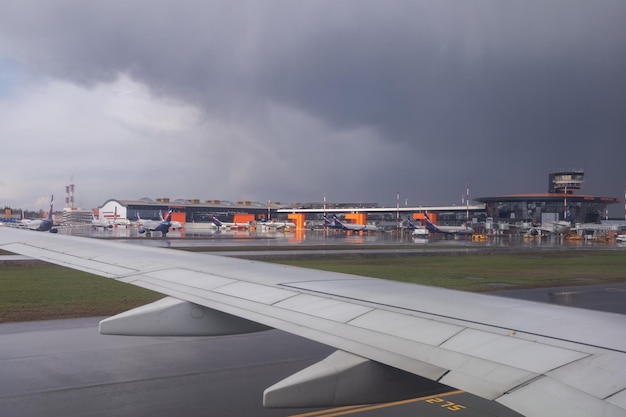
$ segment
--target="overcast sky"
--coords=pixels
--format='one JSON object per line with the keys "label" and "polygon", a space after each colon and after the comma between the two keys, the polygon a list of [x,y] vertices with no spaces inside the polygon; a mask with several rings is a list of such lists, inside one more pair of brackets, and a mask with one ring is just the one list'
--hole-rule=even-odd
{"label": "overcast sky", "polygon": [[[460,204],[467,183],[472,197],[547,191],[549,172],[567,169],[585,169],[584,194],[622,198],[626,182],[626,0],[425,1],[414,0],[218,1],[157,0],[133,1],[36,0],[3,2],[0,20],[0,204],[15,207],[45,209],[51,193],[62,208],[66,184],[75,183],[77,204],[88,209],[101,205],[109,198],[132,199],[156,197],[295,202],[328,201],[376,202],[395,206],[397,192],[410,205]],[[623,206],[612,209],[623,214]]]}

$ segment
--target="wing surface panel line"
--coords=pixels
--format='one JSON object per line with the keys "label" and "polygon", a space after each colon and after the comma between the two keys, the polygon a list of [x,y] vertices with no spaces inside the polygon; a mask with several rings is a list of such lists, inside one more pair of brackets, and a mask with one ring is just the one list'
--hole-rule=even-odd
{"label": "wing surface panel line", "polygon": [[[221,294],[212,294],[212,299],[206,296],[190,301],[231,314],[237,315],[278,329],[287,331],[328,344],[337,348],[355,353],[395,367],[404,364],[401,369],[408,369],[414,373],[434,379],[431,375],[412,370],[408,363],[414,363],[421,367],[425,364],[433,365],[439,368],[447,362],[456,364],[457,371],[451,371],[458,375],[465,374],[464,367],[469,357],[460,353],[403,339],[384,334],[373,336],[371,331],[363,329],[355,329],[350,326],[289,311],[287,317],[278,315],[272,306],[264,305],[260,306],[248,305],[253,303],[240,299],[236,305]],[[505,388],[510,389],[537,375],[508,365],[473,357],[470,371],[479,363],[491,364],[487,368],[506,370],[503,375],[500,371],[498,378],[510,379]],[[496,388],[495,382],[484,378],[484,376],[474,375],[470,373],[461,379],[468,381],[483,381],[482,385],[486,385],[491,393]],[[357,347],[363,345],[358,341],[371,338],[374,342],[367,344],[366,354]],[[170,288],[159,287],[153,289],[176,297],[178,295],[170,292]],[[473,391],[471,385],[461,385],[461,388],[467,388],[469,392]],[[299,330],[304,326],[306,331]]]}
{"label": "wing surface panel line", "polygon": [[[395,311],[399,310],[405,313],[409,311],[413,313],[455,321],[499,329],[509,333],[522,333],[527,335],[540,337],[568,343],[572,343],[572,341],[567,339],[548,335],[540,333],[530,332],[526,330],[518,329],[466,319],[412,308],[400,307],[388,304],[341,295],[334,294],[312,289],[304,289],[304,291],[315,293],[327,296],[339,297],[355,302],[372,304],[384,307],[391,311]],[[575,341],[575,343],[593,348],[604,349],[626,354],[626,350],[596,345],[589,343]],[[297,286],[293,289],[299,289]]]}

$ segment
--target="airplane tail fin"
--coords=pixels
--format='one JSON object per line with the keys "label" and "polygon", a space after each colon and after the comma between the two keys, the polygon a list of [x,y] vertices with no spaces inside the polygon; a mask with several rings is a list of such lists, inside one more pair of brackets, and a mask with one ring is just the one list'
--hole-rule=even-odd
{"label": "airplane tail fin", "polygon": [[51,198],[49,211],[47,215],[46,220],[51,221],[52,221],[53,209],[53,196],[52,194]]}
{"label": "airplane tail fin", "polygon": [[168,209],[168,213],[166,219],[165,217],[165,222],[169,223],[170,221],[171,223],[172,212],[171,208],[169,211]]}
{"label": "airplane tail fin", "polygon": [[218,227],[222,227],[223,225],[223,223],[213,215],[211,217],[212,222]]}
{"label": "airplane tail fin", "polygon": [[335,223],[336,224],[340,226],[343,226],[342,222],[341,222],[337,216],[338,215],[333,215],[333,220]]}
{"label": "airplane tail fin", "polygon": [[571,212],[571,203],[570,203],[567,208],[565,218],[566,221],[572,223]]}
{"label": "airplane tail fin", "polygon": [[436,225],[433,224],[430,219],[426,211],[424,214],[424,218],[426,223],[426,227],[429,232],[433,232],[434,233],[439,232],[439,230]]}

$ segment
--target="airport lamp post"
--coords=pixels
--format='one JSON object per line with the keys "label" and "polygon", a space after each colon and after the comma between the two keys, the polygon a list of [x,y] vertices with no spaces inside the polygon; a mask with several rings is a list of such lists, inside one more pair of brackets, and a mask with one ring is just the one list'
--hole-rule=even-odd
{"label": "airport lamp post", "polygon": [[401,193],[397,192],[397,217],[396,221],[397,229],[397,236],[399,237],[400,226],[399,205],[400,198],[400,194]]}

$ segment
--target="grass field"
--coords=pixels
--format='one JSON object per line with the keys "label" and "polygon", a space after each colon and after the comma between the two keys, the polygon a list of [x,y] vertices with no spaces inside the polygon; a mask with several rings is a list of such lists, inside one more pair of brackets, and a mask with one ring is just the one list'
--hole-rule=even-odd
{"label": "grass field", "polygon": [[[368,256],[328,259],[321,257],[314,259],[281,258],[280,263],[450,288],[472,291],[482,291],[506,288],[544,287],[614,282],[626,282],[626,254],[621,251],[539,251],[518,253],[434,254],[422,254],[410,256]],[[160,299],[163,295],[112,280],[49,264],[28,261],[24,262],[6,262],[0,266],[0,322],[37,320],[63,318],[112,315]]]}
{"label": "grass field", "polygon": [[626,253],[619,251],[540,251],[536,252],[509,253],[447,254],[440,253],[406,257],[365,257],[341,259],[289,260],[281,260],[280,263],[313,268],[449,288],[470,291],[486,291],[505,288],[532,288],[614,282],[626,282]]}
{"label": "grass field", "polygon": [[137,287],[71,269],[39,262],[28,261],[9,265],[1,265],[0,270],[0,322],[9,322],[111,315],[160,299],[163,295]]}

